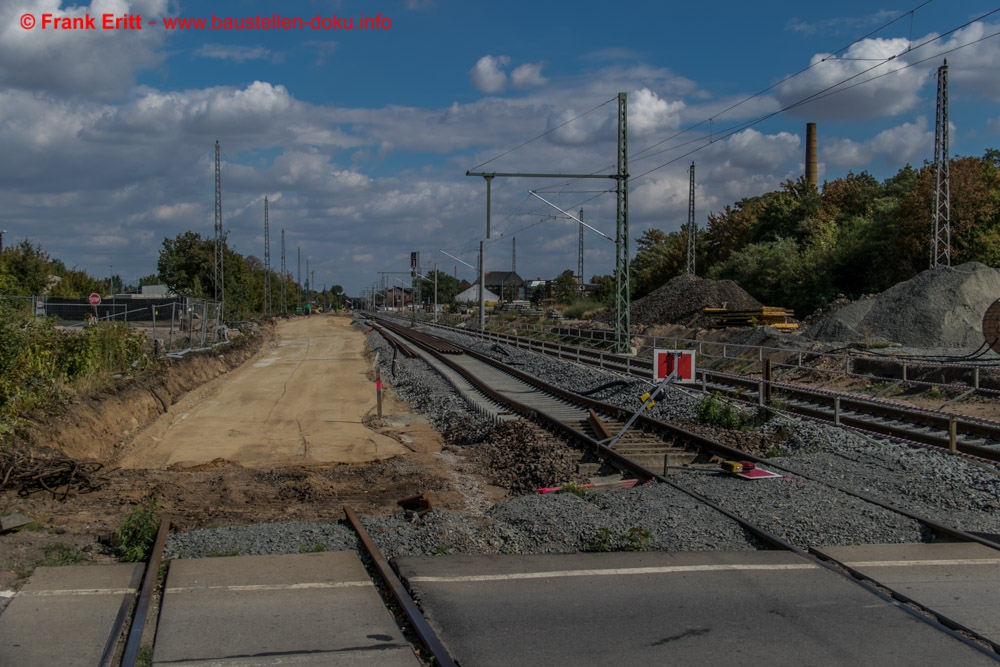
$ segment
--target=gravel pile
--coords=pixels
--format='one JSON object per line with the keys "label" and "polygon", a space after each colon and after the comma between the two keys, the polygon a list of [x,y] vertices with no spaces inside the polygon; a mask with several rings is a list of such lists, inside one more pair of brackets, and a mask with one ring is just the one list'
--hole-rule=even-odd
{"label": "gravel pile", "polygon": [[760,309],[762,304],[731,280],[711,280],[686,274],[674,278],[648,295],[632,303],[629,316],[633,325],[689,324],[692,320],[702,314],[704,308],[726,308],[731,311]]}
{"label": "gravel pile", "polygon": [[[762,525],[797,546],[916,542],[930,540],[914,522],[797,477],[811,475],[873,496],[965,530],[1000,534],[1000,477],[996,469],[966,459],[899,444],[881,442],[823,424],[778,416],[751,433],[775,442],[783,455],[770,462],[793,470],[783,479],[749,481],[698,468],[680,472],[671,479]],[[462,553],[563,553],[614,549],[695,550],[733,550],[758,548],[733,522],[665,484],[576,496],[570,493],[525,495],[499,503],[484,512],[449,513],[434,511],[413,522],[401,514],[362,520],[386,556]],[[354,549],[357,543],[350,530],[338,524],[283,523],[193,531],[169,536],[167,554],[180,557]],[[634,409],[650,383],[623,379],[602,371],[580,367],[494,343],[473,342],[473,346],[571,390]],[[393,382],[401,396],[416,396],[416,404],[442,427],[469,428],[480,435],[478,442],[491,438],[491,426],[467,410],[438,375],[416,360],[400,360]],[[654,416],[664,420],[695,418],[699,397],[674,388],[654,409]],[[512,450],[529,440],[500,430],[498,437]],[[391,365],[391,354],[378,336],[369,336],[371,344]]]}
{"label": "gravel pile", "polygon": [[983,344],[982,321],[985,311],[1000,295],[1000,271],[979,263],[971,262],[954,267],[940,267],[922,272],[912,279],[896,285],[874,298],[858,301],[843,307],[805,332],[806,337],[825,342],[889,342],[917,348],[977,349]]}

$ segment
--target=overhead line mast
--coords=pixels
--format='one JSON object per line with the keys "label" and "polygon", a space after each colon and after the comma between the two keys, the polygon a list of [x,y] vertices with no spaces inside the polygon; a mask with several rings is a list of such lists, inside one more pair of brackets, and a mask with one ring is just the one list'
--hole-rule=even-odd
{"label": "overhead line mast", "polygon": [[950,237],[950,174],[948,106],[947,59],[937,71],[938,82],[937,94],[934,157],[936,189],[935,189],[933,219],[933,236],[931,246],[931,269],[940,265],[951,266]]}
{"label": "overhead line mast", "polygon": [[[515,177],[577,179],[608,178],[615,179],[617,183],[616,228],[615,313],[616,352],[627,354],[630,350],[630,296],[629,263],[628,199],[627,130],[627,93],[621,91],[618,95],[618,127],[617,171],[613,174],[581,174],[466,172],[466,176],[482,176],[487,182],[486,239],[490,238],[491,202],[491,184],[494,177]],[[485,305],[481,284],[480,297],[480,326],[483,326]]]}
{"label": "overhead line mast", "polygon": [[218,139],[215,143],[215,223],[214,227],[215,245],[215,272],[214,276],[215,288],[215,301],[219,304],[224,304],[225,297],[224,292],[224,253],[225,241],[222,224],[221,179],[220,145]]}
{"label": "overhead line mast", "polygon": [[695,164],[693,161],[689,170],[690,179],[689,190],[688,222],[687,224],[687,274],[692,275],[696,275],[696,269],[695,265],[696,259],[695,249],[696,233],[695,210]]}
{"label": "overhead line mast", "polygon": [[280,302],[281,314],[284,315],[287,311],[287,282],[285,234],[285,230],[281,229],[281,283]]}
{"label": "overhead line mast", "polygon": [[264,261],[265,265],[264,284],[264,307],[265,315],[271,316],[271,271],[270,254],[269,231],[268,198],[265,196],[264,207]]}

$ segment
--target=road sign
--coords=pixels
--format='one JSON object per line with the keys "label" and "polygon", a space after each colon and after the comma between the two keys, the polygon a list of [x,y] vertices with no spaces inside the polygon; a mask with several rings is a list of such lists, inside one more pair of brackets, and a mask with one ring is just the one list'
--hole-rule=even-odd
{"label": "road sign", "polygon": [[654,381],[661,381],[677,369],[675,382],[684,383],[695,383],[695,352],[691,350],[654,349]]}
{"label": "road sign", "polygon": [[100,305],[101,301],[101,296],[97,293],[91,293],[89,296],[89,303],[94,306]]}

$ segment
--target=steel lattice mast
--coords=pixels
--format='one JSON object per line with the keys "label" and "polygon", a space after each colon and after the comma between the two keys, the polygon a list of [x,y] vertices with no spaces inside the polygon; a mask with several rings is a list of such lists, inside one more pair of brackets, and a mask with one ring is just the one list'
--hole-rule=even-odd
{"label": "steel lattice mast", "polygon": [[618,153],[616,178],[617,182],[616,249],[616,267],[615,271],[616,285],[615,303],[616,309],[615,324],[616,340],[616,352],[627,354],[630,350],[630,281],[629,256],[628,191],[627,110],[627,93],[621,92],[618,96]]}
{"label": "steel lattice mast", "polygon": [[215,223],[214,227],[215,245],[215,271],[214,275],[215,289],[215,299],[218,304],[224,304],[225,297],[224,292],[224,253],[225,241],[222,224],[221,179],[220,145],[218,139],[215,143]]}
{"label": "steel lattice mast", "polygon": [[[578,225],[578,263],[577,272],[579,283],[581,286],[585,284],[584,273],[584,226],[581,221]],[[581,207],[579,214],[580,221],[583,219],[583,210]]]}
{"label": "steel lattice mast", "polygon": [[265,265],[264,284],[264,307],[265,315],[271,316],[271,272],[270,255],[269,232],[268,199],[269,198],[265,197],[264,206],[264,261]]}
{"label": "steel lattice mast", "polygon": [[946,59],[938,71],[938,76],[934,158],[936,181],[933,218],[933,235],[931,249],[931,269],[940,265],[951,266],[950,241],[950,176],[947,74],[948,70]]}
{"label": "steel lattice mast", "polygon": [[281,314],[284,315],[287,311],[287,303],[286,299],[287,287],[287,280],[285,234],[285,230],[281,229],[281,256],[280,260],[281,270],[281,280],[280,303]]}
{"label": "steel lattice mast", "polygon": [[687,231],[687,273],[694,276],[696,272],[695,262],[696,262],[695,248],[696,234],[695,209],[695,165],[693,161],[690,167],[689,201]]}

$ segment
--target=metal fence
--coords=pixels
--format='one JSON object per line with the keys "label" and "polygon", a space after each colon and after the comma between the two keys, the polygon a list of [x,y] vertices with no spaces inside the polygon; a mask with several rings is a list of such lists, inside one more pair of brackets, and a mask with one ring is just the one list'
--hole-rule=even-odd
{"label": "metal fence", "polygon": [[68,329],[83,327],[103,321],[122,322],[147,334],[147,338],[156,350],[168,353],[206,347],[227,338],[227,330],[221,318],[221,303],[211,300],[187,297],[163,298],[135,298],[115,297],[104,299],[98,304],[91,304],[87,298],[0,296],[0,317],[8,321],[24,321],[31,318],[53,318],[58,326]]}

